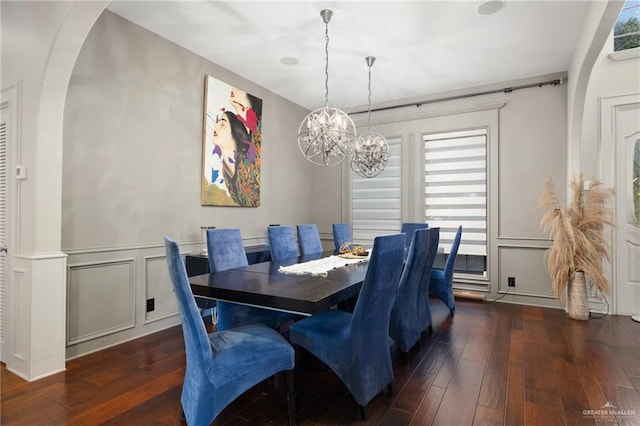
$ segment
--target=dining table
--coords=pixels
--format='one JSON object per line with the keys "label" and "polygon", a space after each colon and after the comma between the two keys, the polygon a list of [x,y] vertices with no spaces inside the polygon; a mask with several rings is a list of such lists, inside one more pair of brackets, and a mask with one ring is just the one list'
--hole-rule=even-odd
{"label": "dining table", "polygon": [[194,295],[229,302],[309,316],[326,310],[357,295],[361,288],[366,275],[368,262],[365,258],[354,264],[349,260],[323,274],[303,274],[282,272],[281,267],[287,267],[336,255],[334,251],[325,252],[293,258],[263,262],[228,270],[197,275],[189,277],[190,286]]}

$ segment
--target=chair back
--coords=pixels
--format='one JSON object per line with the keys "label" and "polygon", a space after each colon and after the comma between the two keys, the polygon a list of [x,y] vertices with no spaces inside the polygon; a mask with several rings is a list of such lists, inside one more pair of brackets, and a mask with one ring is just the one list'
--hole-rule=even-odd
{"label": "chair back", "polygon": [[283,225],[279,226],[268,226],[268,236],[272,260],[278,260],[298,257],[298,250],[296,241],[293,232],[292,227],[287,225]]}
{"label": "chair back", "polygon": [[234,268],[242,267],[248,265],[246,253],[242,239],[240,229],[234,228],[220,229],[207,229],[207,247],[209,266],[211,272],[218,272]]}
{"label": "chair back", "polygon": [[422,279],[430,241],[431,229],[416,229],[413,233],[413,237],[409,249],[406,262],[397,288],[391,314],[389,334],[402,352],[408,352],[419,339],[422,330],[418,315],[418,293]]}
{"label": "chair back", "polygon": [[301,225],[297,225],[297,231],[298,243],[300,250],[300,254],[304,256],[309,254],[320,253],[323,251],[322,245],[318,229],[316,224],[303,224]]}
{"label": "chair back", "polygon": [[389,323],[394,294],[397,287],[403,266],[405,237],[404,233],[395,235],[381,236],[375,238],[365,279],[357,300],[352,319],[353,352],[362,358],[378,356],[389,357],[388,367],[391,368],[390,353],[388,349]]}
{"label": "chair back", "polygon": [[418,300],[418,320],[421,325],[421,331],[425,330],[432,325],[432,319],[429,302],[430,277],[438,250],[439,242],[440,228],[438,227],[428,228],[430,229],[428,247],[422,275],[418,289],[417,302]]}
{"label": "chair back", "polygon": [[456,259],[459,246],[461,240],[462,228],[461,224],[458,228],[453,241],[450,252],[447,258],[444,269],[444,274],[446,279],[450,281],[453,277],[455,260]]}
{"label": "chair back", "polygon": [[339,250],[343,243],[348,242],[353,242],[352,232],[348,224],[344,223],[335,223],[332,225],[333,231],[333,236],[335,248],[337,250]]}
{"label": "chair back", "polygon": [[199,381],[211,367],[213,357],[212,349],[204,323],[201,317],[188,281],[186,270],[176,242],[169,237],[165,237],[165,246],[167,263],[172,284],[178,302],[184,337],[187,366],[185,374],[185,387],[191,379]]}
{"label": "chair back", "polygon": [[408,250],[414,235],[414,230],[427,228],[430,226],[426,223],[422,222],[415,223],[411,222],[403,222],[401,226],[401,233],[406,234],[406,239],[405,248]]}

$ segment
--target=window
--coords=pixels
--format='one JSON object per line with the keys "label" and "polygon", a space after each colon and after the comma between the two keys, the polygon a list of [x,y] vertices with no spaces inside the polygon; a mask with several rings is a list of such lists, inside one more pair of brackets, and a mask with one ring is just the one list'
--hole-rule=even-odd
{"label": "window", "polygon": [[381,174],[372,178],[362,178],[351,170],[352,198],[352,229],[355,242],[371,244],[376,236],[397,233],[401,225],[401,138],[388,138],[390,153],[389,162]]}
{"label": "window", "polygon": [[627,0],[624,5],[616,23],[614,29],[614,51],[616,52],[640,47],[640,0]]}
{"label": "window", "polygon": [[427,135],[423,135],[425,171],[424,177],[425,193],[425,219],[430,227],[440,227],[440,246],[444,248],[445,255],[436,259],[436,267],[442,267],[449,251],[458,226],[462,224],[463,230],[454,271],[464,273],[486,275],[487,237],[487,162],[486,158],[487,148],[487,133],[485,129],[476,130]]}

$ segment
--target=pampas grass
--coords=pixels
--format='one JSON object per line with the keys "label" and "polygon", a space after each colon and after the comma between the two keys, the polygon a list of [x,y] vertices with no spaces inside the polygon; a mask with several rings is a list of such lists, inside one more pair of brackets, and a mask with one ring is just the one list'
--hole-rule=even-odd
{"label": "pampas grass", "polygon": [[592,179],[586,191],[584,189],[584,179],[582,173],[572,179],[571,186],[573,194],[570,205],[565,206],[561,204],[557,191],[551,178],[546,179],[539,203],[539,207],[545,210],[540,223],[541,229],[553,238],[553,242],[546,254],[547,267],[552,283],[552,288],[556,297],[563,300],[567,283],[573,278],[574,272],[582,271],[603,294],[609,294],[609,283],[604,273],[603,259],[609,260],[609,252],[604,232],[604,225],[613,225],[609,210],[606,206],[607,200],[613,196],[613,189],[602,187],[602,180]]}

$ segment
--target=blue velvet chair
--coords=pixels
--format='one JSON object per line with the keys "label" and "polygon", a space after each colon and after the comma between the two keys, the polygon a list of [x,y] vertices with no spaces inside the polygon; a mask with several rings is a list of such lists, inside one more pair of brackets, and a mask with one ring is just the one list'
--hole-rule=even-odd
{"label": "blue velvet chair", "polygon": [[374,243],[366,275],[353,313],[339,310],[328,310],[296,322],[290,328],[290,342],[306,349],[331,368],[344,383],[361,408],[361,415],[364,420],[367,416],[366,405],[386,386],[392,392],[393,370],[389,345],[389,323],[393,297],[403,266],[404,246],[405,236],[401,234],[376,237]]}
{"label": "blue velvet chair", "polygon": [[298,247],[293,232],[292,227],[287,225],[280,226],[268,226],[268,236],[272,260],[279,260],[299,257],[298,256]]}
{"label": "blue velvet chair", "polygon": [[401,225],[401,233],[406,233],[406,241],[405,248],[408,250],[412,240],[415,230],[420,229],[429,228],[428,224],[423,222],[416,223],[412,222],[403,222]]}
{"label": "blue velvet chair", "polygon": [[339,250],[343,243],[348,242],[353,242],[352,232],[348,224],[344,223],[334,223],[332,226],[335,249]]}
{"label": "blue velvet chair", "polygon": [[287,391],[289,425],[295,424],[295,408],[293,374],[295,355],[293,348],[280,334],[264,325],[254,324],[225,331],[208,334],[199,313],[193,294],[189,285],[186,270],[177,243],[170,238],[165,237],[166,256],[170,276],[179,307],[185,343],[186,367],[180,402],[188,425],[209,425],[223,409],[245,391],[275,374],[284,371]]}
{"label": "blue velvet chair", "polygon": [[455,235],[450,252],[447,258],[444,269],[432,269],[430,280],[429,289],[430,293],[441,299],[446,304],[453,316],[455,308],[455,302],[453,292],[453,282],[454,266],[461,238],[462,230],[462,226],[459,226]]}
{"label": "blue velvet chair", "polygon": [[423,333],[426,330],[432,333],[432,318],[430,309],[429,288],[431,271],[438,251],[439,243],[440,227],[434,227],[432,228],[427,228],[430,230],[429,237],[429,244],[424,267],[419,288],[418,289],[418,320],[421,325],[420,328]]}
{"label": "blue velvet chair", "polygon": [[389,334],[396,346],[404,355],[407,360],[410,349],[419,341],[423,328],[418,316],[419,303],[418,294],[423,275],[429,245],[430,229],[416,229],[413,233],[412,241],[409,247],[407,258],[395,295],[390,317]]}
{"label": "blue velvet chair", "polygon": [[323,250],[319,232],[316,224],[304,224],[300,225],[297,225],[297,233],[298,243],[300,250],[300,254],[304,256],[310,254],[321,253]]}
{"label": "blue velvet chair", "polygon": [[[218,228],[207,230],[207,248],[210,271],[215,272],[247,266],[248,262],[240,230],[236,228]],[[288,313],[248,306],[222,301],[217,301],[217,313],[218,317],[217,330],[221,331],[252,323],[262,323],[278,331],[282,325],[298,317]]]}

